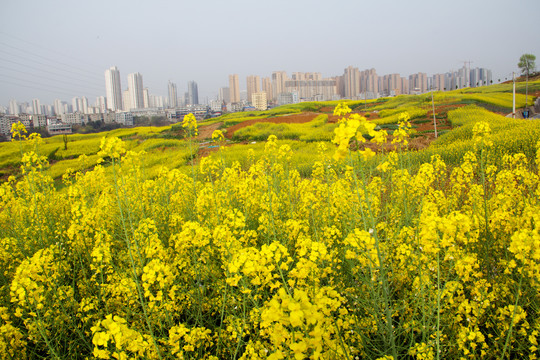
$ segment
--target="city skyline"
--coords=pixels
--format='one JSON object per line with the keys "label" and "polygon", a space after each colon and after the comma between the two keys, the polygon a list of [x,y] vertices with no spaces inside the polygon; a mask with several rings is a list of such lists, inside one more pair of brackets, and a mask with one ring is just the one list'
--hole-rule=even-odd
{"label": "city skyline", "polygon": [[[385,97],[406,94],[420,94],[431,90],[444,91],[467,87],[493,85],[492,70],[483,68],[468,68],[466,63],[459,70],[430,75],[421,72],[402,77],[399,73],[379,75],[375,68],[362,70],[350,65],[343,70],[343,74],[323,79],[320,72],[293,72],[290,77],[286,71],[273,71],[271,77],[261,77],[257,75],[248,75],[245,80],[246,90],[240,91],[238,74],[229,74],[229,87],[220,87],[218,96],[204,103],[213,109],[218,108],[221,112],[222,103],[233,104],[253,105],[257,108],[265,108],[267,104],[280,105],[302,101],[322,101],[344,99],[357,99]],[[92,104],[87,97],[73,97],[71,105],[60,99],[55,99],[52,104],[41,104],[40,99],[35,98],[30,102],[11,99],[7,107],[0,107],[0,111],[12,115],[23,113],[39,115],[59,115],[71,113],[94,114],[107,112],[136,111],[153,108],[158,109],[170,109],[200,104],[197,81],[190,80],[187,85],[187,91],[182,96],[178,96],[176,84],[168,80],[168,97],[150,93],[149,89],[143,85],[143,76],[139,73],[131,73],[127,75],[127,88],[122,91],[120,70],[115,66],[105,70],[105,80],[106,96],[98,96]],[[121,92],[121,99],[118,104],[113,95]],[[239,111],[242,107],[234,106],[232,111]]]}
{"label": "city skyline", "polygon": [[[464,62],[472,62],[471,67],[479,66],[492,69],[494,79],[509,77],[517,68],[518,59],[524,53],[540,54],[540,45],[536,38],[535,15],[540,12],[540,2],[532,0],[522,0],[514,2],[480,0],[473,2],[461,0],[445,4],[416,0],[404,3],[396,1],[370,2],[339,1],[330,5],[321,1],[275,1],[272,5],[242,1],[221,2],[206,0],[195,3],[174,3],[159,1],[148,4],[134,4],[123,1],[106,2],[99,0],[88,5],[59,0],[53,5],[44,2],[7,0],[2,8],[8,15],[0,28],[0,82],[0,104],[7,107],[10,100],[29,101],[37,97],[44,103],[52,103],[56,98],[87,97],[90,101],[106,94],[102,72],[113,65],[121,69],[123,83],[126,74],[139,72],[144,75],[144,83],[151,93],[167,97],[169,80],[175,84],[186,84],[191,80],[197,81],[200,102],[217,97],[220,88],[228,86],[228,74],[239,74],[240,88],[245,89],[245,76],[255,75],[268,78],[275,70],[320,72],[323,78],[340,75],[345,67],[351,65],[362,70],[376,68],[379,74],[399,73],[403,75],[424,72],[430,75],[462,67]],[[500,26],[518,13],[519,26]],[[179,14],[190,14],[183,18],[181,27],[174,19]],[[127,32],[122,24],[142,24],[146,26],[130,26]],[[187,90],[183,85],[177,89],[181,95]]]}

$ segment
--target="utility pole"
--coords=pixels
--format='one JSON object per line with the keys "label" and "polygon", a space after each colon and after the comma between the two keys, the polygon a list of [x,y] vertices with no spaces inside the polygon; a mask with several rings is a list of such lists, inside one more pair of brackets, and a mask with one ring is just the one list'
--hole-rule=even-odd
{"label": "utility pole", "polygon": [[433,90],[433,86],[431,86],[431,89],[432,105],[433,118],[434,124],[435,138],[439,137],[438,136],[437,131],[436,119],[435,115],[434,100]]}
{"label": "utility pole", "polygon": [[512,75],[513,81],[513,110],[512,117],[515,119],[515,88],[515,74],[513,71]]}

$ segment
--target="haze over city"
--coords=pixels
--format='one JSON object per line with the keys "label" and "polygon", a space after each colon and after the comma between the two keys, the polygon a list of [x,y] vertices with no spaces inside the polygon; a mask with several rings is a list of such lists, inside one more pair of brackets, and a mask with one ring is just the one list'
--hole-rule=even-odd
{"label": "haze over city", "polygon": [[10,100],[27,101],[37,98],[44,104],[50,104],[56,99],[70,101],[72,97],[85,96],[93,103],[98,96],[105,96],[104,70],[116,65],[120,71],[123,87],[127,86],[127,74],[139,72],[144,78],[144,85],[153,94],[167,96],[168,80],[177,84],[179,93],[187,92],[188,81],[197,81],[200,102],[216,98],[220,87],[229,86],[229,74],[239,74],[241,91],[246,89],[246,76],[253,74],[268,78],[273,71],[300,72],[320,72],[324,78],[342,75],[345,67],[354,66],[361,70],[375,68],[379,75],[397,73],[403,76],[420,72],[430,75],[456,70],[464,66],[464,61],[471,61],[470,66],[491,69],[495,80],[509,78],[512,71],[518,71],[517,62],[522,53],[540,54],[536,16],[540,13],[540,2],[535,0],[505,1],[456,1],[450,2],[418,1],[334,1],[276,1],[272,2],[236,1],[151,2],[111,1],[73,2],[64,0],[43,2],[7,0],[3,2],[4,19],[0,27],[0,106],[7,106]]}

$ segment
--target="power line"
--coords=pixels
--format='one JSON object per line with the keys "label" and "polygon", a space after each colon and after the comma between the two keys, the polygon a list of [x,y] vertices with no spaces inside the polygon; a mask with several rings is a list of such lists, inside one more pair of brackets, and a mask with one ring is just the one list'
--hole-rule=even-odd
{"label": "power line", "polygon": [[[51,52],[52,51],[48,48],[43,46],[43,45],[35,43],[29,41],[18,37],[11,34],[8,34],[3,31],[0,31],[0,33],[18,41],[26,43],[33,46],[41,48],[49,52]],[[74,60],[82,63],[86,63],[88,65],[93,67],[97,70],[98,68],[101,72],[101,68],[93,64],[86,62],[82,59],[80,59],[76,58],[64,53],[63,55],[62,53],[62,57],[66,58],[70,58]]]}
{"label": "power line", "polygon": [[[33,81],[28,81],[27,79],[23,79],[13,76],[4,74],[0,74],[0,76],[8,77],[17,81],[20,81],[24,83],[29,83],[33,85],[37,85],[44,88],[42,90],[49,91],[53,88],[59,89],[61,92],[65,92],[65,89],[63,88],[52,85],[40,83]],[[25,85],[15,83],[17,84],[16,85],[24,86]],[[70,96],[74,96],[72,92]],[[95,95],[96,94],[92,95],[95,96]]]}
{"label": "power line", "polygon": [[[62,83],[66,84],[70,86],[78,85],[80,84],[74,84],[73,82],[69,82],[58,79],[53,79],[42,75],[36,74],[32,74],[32,73],[16,69],[14,69],[0,65],[0,68],[3,68],[12,71],[18,72],[29,76],[42,78],[46,80],[49,80],[55,83]],[[101,87],[96,87],[92,85],[88,85],[95,91],[102,91]]]}
{"label": "power line", "polygon": [[21,59],[39,64],[47,67],[51,67],[61,71],[63,73],[67,72],[73,74],[91,79],[96,82],[96,75],[94,74],[92,75],[88,75],[84,73],[78,72],[73,71],[61,66],[65,64],[59,62],[60,65],[56,65],[48,64],[38,61],[32,57],[42,57],[32,53],[28,53],[33,56],[31,57],[33,58],[26,57],[19,54],[15,54],[11,52],[3,51],[5,54],[13,56]]}
{"label": "power line", "polygon": [[3,83],[9,84],[21,87],[30,88],[36,90],[45,91],[51,93],[66,95],[67,96],[71,97],[74,95],[67,92],[55,90],[54,89],[37,87],[36,86],[26,85],[14,82],[7,80],[2,80]]}

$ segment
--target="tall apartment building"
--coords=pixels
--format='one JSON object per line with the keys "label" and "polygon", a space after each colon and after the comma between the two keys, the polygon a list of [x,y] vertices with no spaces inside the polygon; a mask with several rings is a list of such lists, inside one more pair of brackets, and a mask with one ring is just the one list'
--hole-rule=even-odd
{"label": "tall apartment building", "polygon": [[374,98],[378,97],[379,91],[379,86],[378,76],[375,69],[374,68],[360,72],[360,89],[363,94],[369,98]]}
{"label": "tall apartment building", "polygon": [[19,105],[18,105],[16,100],[15,99],[11,99],[9,103],[9,113],[12,115],[18,115],[20,111],[19,110]]}
{"label": "tall apartment building", "polygon": [[249,102],[252,102],[252,98],[253,94],[258,93],[262,90],[261,89],[260,77],[255,75],[250,75],[246,77],[247,93],[247,97]]}
{"label": "tall apartment building", "polygon": [[132,73],[128,75],[128,84],[129,98],[130,108],[123,110],[138,109],[144,108],[144,104],[143,83],[142,75],[139,73]]}
{"label": "tall apartment building", "polygon": [[254,107],[258,110],[266,110],[267,108],[267,103],[266,92],[257,92],[252,94],[251,102]]}
{"label": "tall apartment building", "polygon": [[97,97],[95,106],[99,109],[99,112],[103,114],[106,113],[107,107],[107,102],[106,97],[102,96],[98,96],[100,97]]}
{"label": "tall apartment building", "polygon": [[218,100],[222,103],[226,103],[226,104],[231,102],[230,91],[229,87],[223,87],[219,89],[219,91]]}
{"label": "tall apartment building", "polygon": [[325,101],[334,99],[337,94],[337,91],[335,79],[322,79],[321,73],[303,73],[297,72],[292,74],[292,76],[290,80],[285,81],[285,91],[288,93],[296,93],[300,99],[315,101]]}
{"label": "tall apartment building", "polygon": [[267,101],[269,101],[273,99],[273,95],[272,82],[270,77],[266,77],[262,79],[262,91],[266,93],[266,97]]}
{"label": "tall apartment building", "polygon": [[343,76],[344,96],[347,99],[355,99],[360,92],[360,73],[358,69],[354,67],[350,66],[346,68],[345,67]]}
{"label": "tall apartment building", "polygon": [[239,85],[238,74],[231,74],[233,75],[229,75],[229,80],[230,98],[230,102],[233,103],[239,103],[240,101],[240,90]]}
{"label": "tall apartment building", "polygon": [[393,74],[387,74],[382,77],[382,86],[383,87],[379,86],[379,90],[383,96],[393,96],[401,94],[401,81],[400,74],[395,73]]}
{"label": "tall apartment building", "polygon": [[445,75],[443,74],[434,74],[432,77],[432,86],[433,90],[437,91],[441,91],[445,90]]}
{"label": "tall apartment building", "polygon": [[188,83],[187,102],[188,105],[197,105],[199,104],[198,93],[198,87],[196,82],[194,81],[189,81]]}
{"label": "tall apartment building", "polygon": [[168,94],[169,108],[176,108],[178,105],[177,92],[177,88],[176,84],[169,81],[168,84]]}
{"label": "tall apartment building", "polygon": [[423,93],[427,92],[427,75],[428,74],[419,72],[420,73],[412,74],[409,77],[409,92],[410,94],[419,93]]}
{"label": "tall apartment building", "polygon": [[114,111],[122,110],[123,96],[121,86],[120,73],[116,66],[110,68],[105,71],[105,81],[106,89],[107,105],[109,110]]}
{"label": "tall apartment building", "polygon": [[148,108],[150,107],[149,90],[148,88],[144,88],[143,91],[143,106],[144,108]]}
{"label": "tall apartment building", "polygon": [[33,114],[36,115],[40,114],[42,113],[41,109],[40,100],[38,99],[34,99],[32,100],[32,104]]}
{"label": "tall apartment building", "polygon": [[285,87],[285,83],[288,79],[287,75],[285,71],[274,71],[272,74],[272,84],[273,100],[277,99],[278,96],[283,93],[286,92]]}
{"label": "tall apartment building", "polygon": [[128,111],[132,108],[130,92],[129,89],[127,89],[122,92],[122,105],[121,109]]}
{"label": "tall apartment building", "polygon": [[401,94],[409,94],[409,79],[405,77],[401,77]]}

